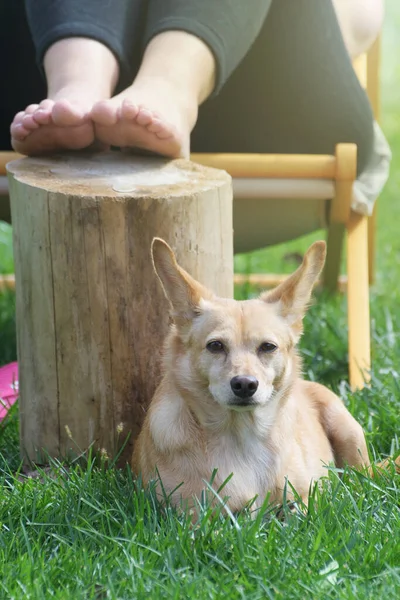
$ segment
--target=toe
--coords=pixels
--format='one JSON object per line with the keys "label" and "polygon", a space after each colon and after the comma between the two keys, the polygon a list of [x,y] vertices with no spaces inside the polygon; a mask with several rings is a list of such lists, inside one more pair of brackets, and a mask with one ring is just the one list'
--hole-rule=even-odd
{"label": "toe", "polygon": [[139,106],[133,103],[129,100],[125,99],[122,104],[121,107],[121,119],[126,120],[134,120],[138,116],[139,110]]}
{"label": "toe", "polygon": [[95,103],[90,113],[91,119],[96,123],[100,125],[111,126],[116,124],[118,120],[118,106],[113,103],[109,101],[102,101]]}
{"label": "toe", "polygon": [[163,139],[167,139],[173,136],[173,132],[170,126],[159,119],[156,119],[152,122],[154,123],[147,128],[152,131],[158,138]]}
{"label": "toe", "polygon": [[38,109],[39,105],[37,104],[31,104],[27,106],[25,110],[25,114],[31,114],[35,112]]}
{"label": "toe", "polygon": [[15,140],[22,141],[29,135],[30,131],[26,130],[22,125],[23,124],[12,124],[10,128],[11,135]]}
{"label": "toe", "polygon": [[52,118],[51,111],[46,110],[39,108],[32,116],[32,118],[37,124],[42,125],[46,125],[52,122]]}
{"label": "toe", "polygon": [[54,100],[48,99],[44,99],[46,100],[41,101],[39,105],[39,109],[51,111],[55,103]]}
{"label": "toe", "polygon": [[83,124],[86,119],[87,113],[82,107],[67,100],[62,100],[55,102],[51,112],[52,120],[54,124],[63,127],[77,126]]}
{"label": "toe", "polygon": [[154,118],[151,123],[147,126],[147,130],[152,133],[156,133],[157,134],[163,131],[165,128],[164,124],[161,119],[157,118]]}
{"label": "toe", "polygon": [[136,119],[136,123],[142,126],[146,126],[150,125],[153,121],[154,117],[153,118],[153,113],[147,109],[141,108],[138,113]]}
{"label": "toe", "polygon": [[39,105],[38,109],[32,115],[34,120],[40,125],[46,125],[52,122],[52,110],[54,106],[54,101],[49,99],[44,99]]}
{"label": "toe", "polygon": [[25,115],[25,111],[19,111],[14,117],[13,122],[12,120],[12,125],[21,124],[22,122],[22,120]]}
{"label": "toe", "polygon": [[27,130],[33,130],[38,128],[39,124],[34,120],[33,115],[34,114],[27,114],[23,117],[21,125]]}

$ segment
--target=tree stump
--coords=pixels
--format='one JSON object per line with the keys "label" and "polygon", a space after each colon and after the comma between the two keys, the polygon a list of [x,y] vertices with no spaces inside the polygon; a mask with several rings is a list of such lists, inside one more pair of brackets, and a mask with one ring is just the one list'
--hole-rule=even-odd
{"label": "tree stump", "polygon": [[151,265],[150,248],[153,236],[162,237],[172,246],[180,263],[196,278],[219,294],[228,297],[233,295],[233,248],[231,180],[227,173],[186,161],[139,157],[118,152],[93,155],[65,154],[47,158],[24,158],[8,164],[14,243],[22,456],[27,461],[45,463],[43,449],[53,458],[76,454],[89,448],[105,449],[109,457],[114,456],[129,432],[130,438],[121,460],[129,458],[147,406],[160,379],[160,354],[169,324],[168,305]]}

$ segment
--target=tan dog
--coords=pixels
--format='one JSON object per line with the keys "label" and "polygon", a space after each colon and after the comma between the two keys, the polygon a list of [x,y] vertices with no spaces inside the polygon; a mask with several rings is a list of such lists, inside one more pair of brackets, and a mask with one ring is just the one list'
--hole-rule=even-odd
{"label": "tan dog", "polygon": [[326,465],[333,462],[338,466],[349,465],[362,468],[369,462],[363,431],[338,397],[322,385],[304,381],[300,375],[300,361],[295,349],[302,332],[302,321],[315,283],[324,265],[326,250],[325,242],[316,242],[310,247],[297,271],[278,287],[256,299],[241,301],[218,298],[193,279],[177,263],[171,249],[163,240],[155,238],[152,247],[154,267],[172,307],[173,325],[166,342],[164,360],[164,375],[152,401],[134,451],[132,466],[134,472],[141,475],[145,484],[160,475],[165,492],[176,505],[183,499],[193,506],[193,497],[200,497],[214,470],[218,470],[212,485],[216,489],[233,473],[221,494],[229,497],[228,505],[233,512],[241,509],[257,496],[255,506],[260,506],[269,492],[271,503],[280,503],[287,478],[306,504],[311,483],[327,474]]}

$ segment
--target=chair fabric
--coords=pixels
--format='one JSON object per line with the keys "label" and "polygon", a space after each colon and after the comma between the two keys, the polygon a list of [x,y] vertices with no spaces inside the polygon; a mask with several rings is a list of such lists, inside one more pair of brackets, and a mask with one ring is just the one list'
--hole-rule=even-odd
{"label": "chair fabric", "polygon": [[357,179],[354,184],[353,193],[352,209],[359,214],[370,216],[372,215],[375,203],[382,191],[388,179],[392,154],[388,143],[378,123],[374,122],[374,146],[372,156],[366,169]]}

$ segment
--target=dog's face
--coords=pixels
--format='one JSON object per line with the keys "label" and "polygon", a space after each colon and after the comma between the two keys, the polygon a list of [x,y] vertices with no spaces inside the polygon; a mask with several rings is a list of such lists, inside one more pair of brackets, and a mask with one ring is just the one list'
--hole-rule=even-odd
{"label": "dog's face", "polygon": [[290,382],[295,370],[294,345],[295,341],[290,329],[275,311],[275,307],[261,300],[251,300],[242,302],[214,299],[216,300],[201,300],[199,313],[192,321],[187,331],[187,350],[193,358],[190,362],[197,380],[202,380],[217,403],[235,410],[251,410],[266,403]]}
{"label": "dog's face", "polygon": [[174,349],[174,362],[181,385],[196,397],[200,397],[199,391],[207,392],[217,404],[230,410],[248,411],[267,404],[280,396],[290,385],[296,375],[296,356],[295,347],[302,330],[302,321],[314,284],[322,269],[325,257],[325,242],[317,242],[310,248],[298,270],[281,285],[253,300],[239,301],[218,298],[188,275],[176,262],[173,252],[163,240],[155,239],[151,248],[155,270],[163,285],[166,295],[172,306],[172,313],[178,336]]}

